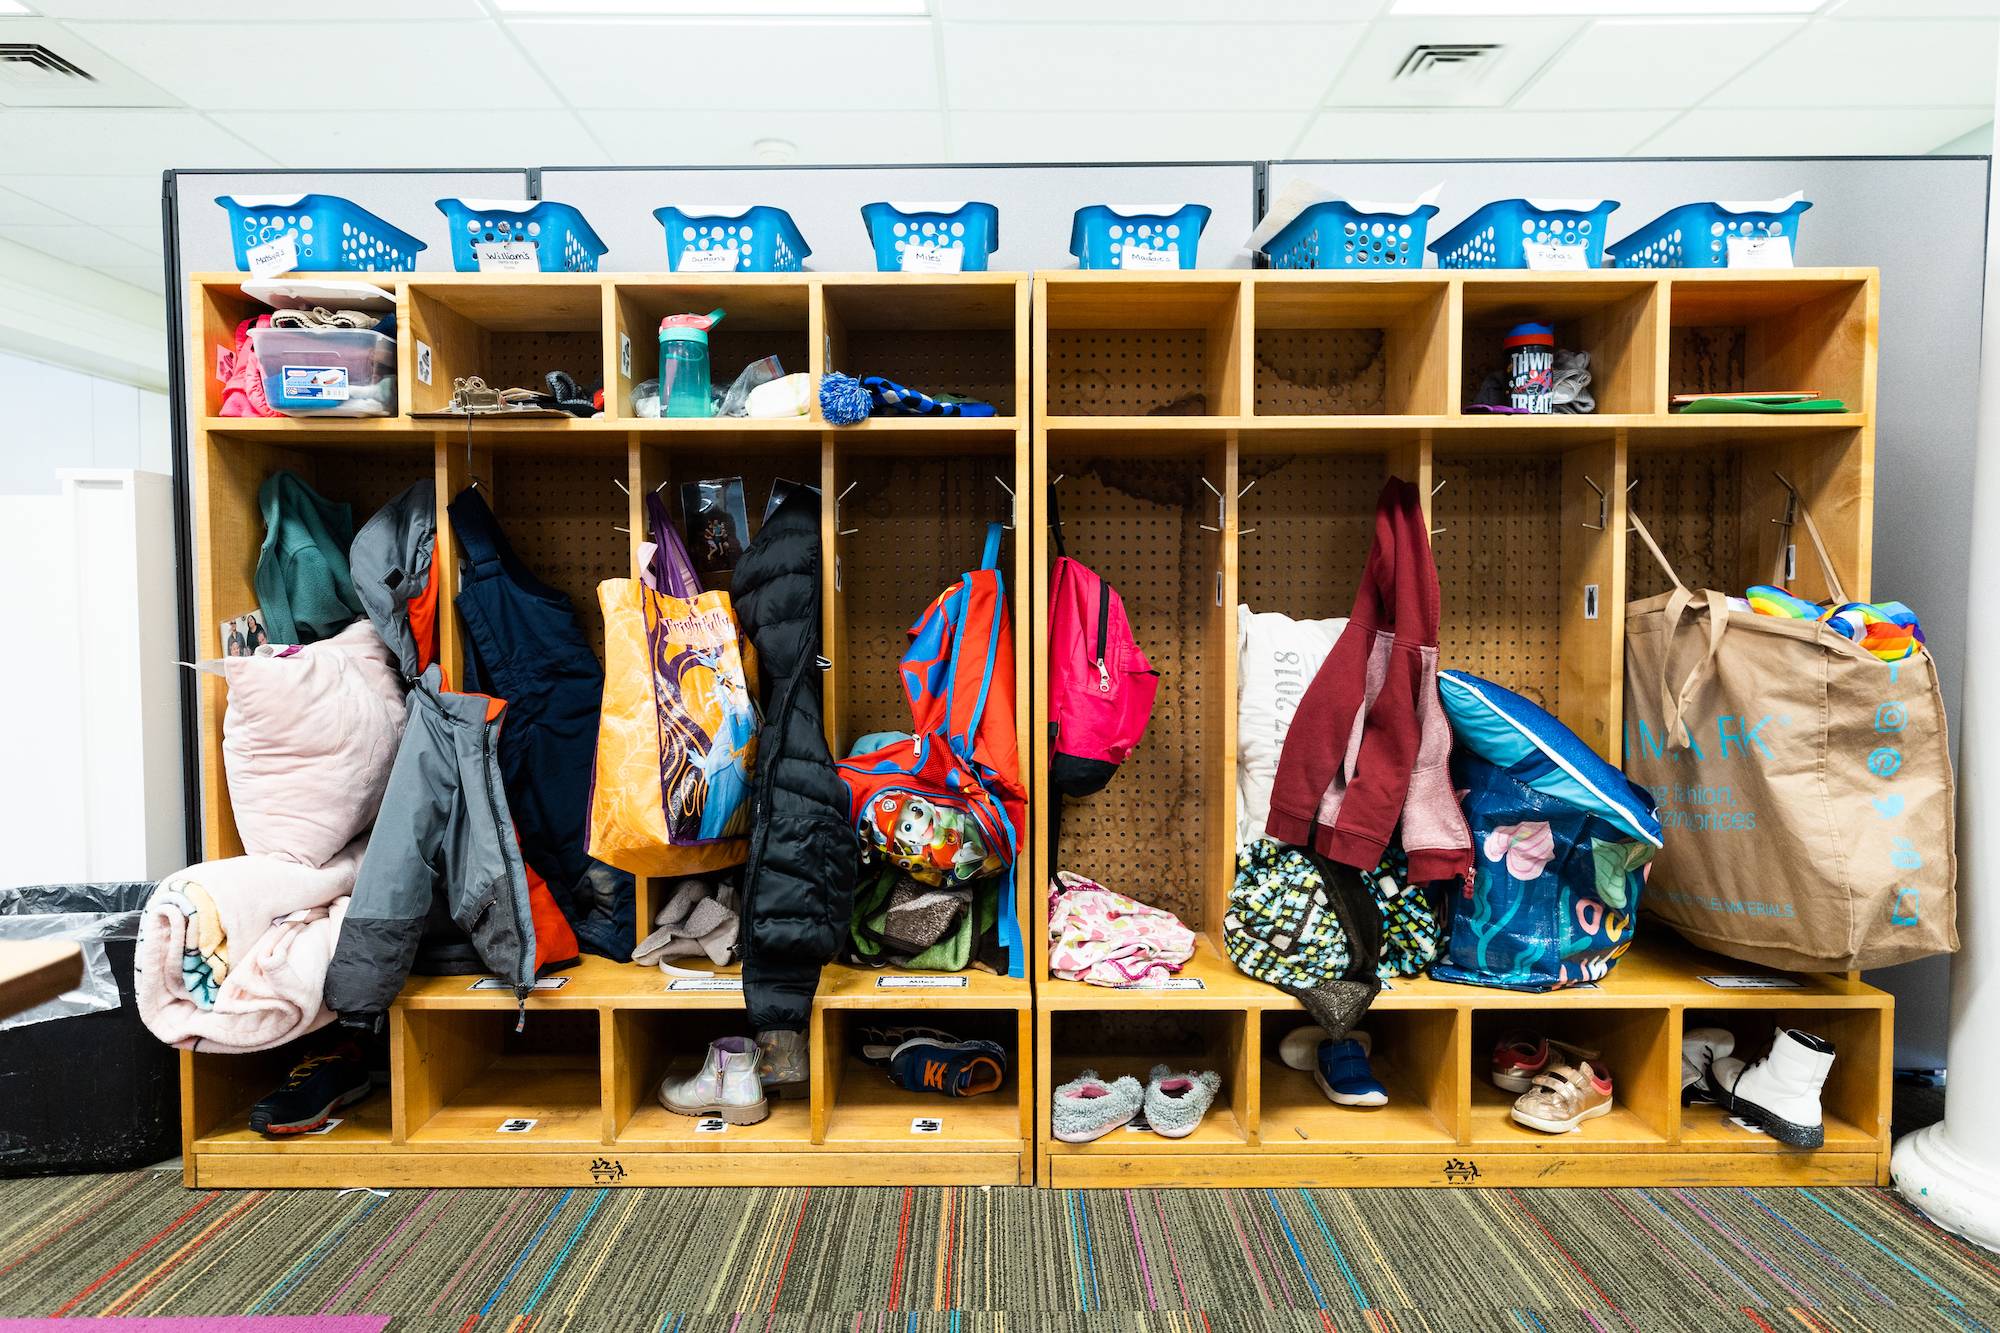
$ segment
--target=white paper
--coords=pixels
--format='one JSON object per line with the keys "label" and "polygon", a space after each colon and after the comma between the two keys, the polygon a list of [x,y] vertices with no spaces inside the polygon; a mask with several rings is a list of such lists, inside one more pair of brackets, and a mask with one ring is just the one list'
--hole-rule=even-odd
{"label": "white paper", "polygon": [[968,978],[961,976],[886,976],[876,978],[877,989],[945,989],[949,988],[964,989],[969,985]]}
{"label": "white paper", "polygon": [[1794,264],[1791,239],[1788,235],[1765,236],[1749,236],[1734,235],[1727,237],[1727,265],[1732,269],[1790,269]]}
{"label": "white paper", "polygon": [[[474,981],[468,989],[474,991],[486,991],[513,990],[512,984],[504,979],[495,977],[485,977]],[[568,985],[570,978],[562,976],[538,978],[533,984],[533,991],[554,991],[559,990]]]}
{"label": "white paper", "polygon": [[1178,246],[1172,245],[1158,249],[1129,244],[1121,253],[1121,265],[1126,271],[1141,270],[1177,270],[1181,267]]}
{"label": "white paper", "polygon": [[1526,267],[1531,270],[1556,271],[1585,271],[1589,268],[1586,246],[1581,243],[1544,242],[1524,241],[1523,246]]}
{"label": "white paper", "polygon": [[1144,989],[1178,991],[1205,990],[1205,982],[1199,978],[1170,977],[1161,981],[1134,985],[1128,989]]}
{"label": "white paper", "polygon": [[711,1134],[725,1133],[729,1126],[727,1121],[718,1117],[711,1117],[698,1120],[693,1128],[696,1133]]}
{"label": "white paper", "polygon": [[682,249],[676,271],[687,272],[735,272],[740,264],[741,252],[733,247],[715,248],[703,250],[692,247]]}
{"label": "white paper", "polygon": [[1802,988],[1803,982],[1796,978],[1747,975],[1722,975],[1718,976],[1703,976],[1698,978],[1712,987],[1727,990],[1781,990]]}
{"label": "white paper", "polygon": [[332,1118],[318,1126],[302,1132],[307,1135],[318,1136],[330,1133],[344,1123],[344,1118]]}
{"label": "white paper", "polygon": [[414,344],[416,378],[421,383],[428,386],[432,381],[432,350],[428,344],[417,339]]}
{"label": "white paper", "polygon": [[961,248],[926,244],[912,243],[902,252],[901,271],[908,272],[958,273],[963,271],[964,252]]}
{"label": "white paper", "polygon": [[250,273],[256,278],[269,278],[290,272],[298,266],[299,256],[296,239],[289,234],[250,248],[246,253]]}
{"label": "white paper", "polygon": [[619,334],[620,374],[630,379],[632,366],[632,345],[630,336],[624,333]]}
{"label": "white paper", "polygon": [[497,1128],[497,1133],[526,1133],[532,1131],[539,1123],[538,1119],[517,1117],[503,1121]]}
{"label": "white paper", "polygon": [[538,242],[521,240],[475,242],[474,249],[479,272],[539,272]]}
{"label": "white paper", "polygon": [[911,1134],[926,1134],[933,1135],[941,1133],[942,1127],[941,1119],[933,1117],[918,1117],[912,1119],[910,1130]]}
{"label": "white paper", "polygon": [[677,992],[739,992],[743,989],[741,977],[709,977],[675,979],[669,984],[667,990]]}

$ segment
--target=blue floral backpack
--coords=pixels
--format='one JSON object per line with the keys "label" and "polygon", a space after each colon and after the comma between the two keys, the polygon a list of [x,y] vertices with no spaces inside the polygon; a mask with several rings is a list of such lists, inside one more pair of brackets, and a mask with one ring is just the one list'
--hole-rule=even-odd
{"label": "blue floral backpack", "polygon": [[1661,827],[1651,798],[1548,713],[1515,693],[1465,672],[1440,671],[1438,689],[1456,741],[1451,768],[1472,831],[1475,863],[1455,905],[1448,953],[1431,971],[1436,979],[1537,992],[1600,981],[1632,943],[1646,866],[1661,845]]}

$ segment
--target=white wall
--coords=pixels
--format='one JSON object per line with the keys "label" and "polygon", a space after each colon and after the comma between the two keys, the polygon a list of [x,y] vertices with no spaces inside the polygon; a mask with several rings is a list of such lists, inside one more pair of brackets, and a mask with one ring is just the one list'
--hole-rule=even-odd
{"label": "white wall", "polygon": [[57,468],[116,468],[171,474],[170,407],[165,395],[0,350],[0,402],[5,404],[4,448],[0,448],[0,495],[57,494]]}

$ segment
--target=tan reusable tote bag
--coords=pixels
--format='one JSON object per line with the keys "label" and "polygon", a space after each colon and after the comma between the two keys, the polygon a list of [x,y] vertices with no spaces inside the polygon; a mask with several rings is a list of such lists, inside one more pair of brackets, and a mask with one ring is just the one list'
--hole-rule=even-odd
{"label": "tan reusable tote bag", "polygon": [[[1626,628],[1626,769],[1657,801],[1666,844],[1653,862],[1645,906],[1697,945],[1729,957],[1788,970],[1831,971],[1881,967],[1956,949],[1954,799],[1945,714],[1929,653],[1884,663],[1828,626],[1731,609],[1723,592],[1687,590],[1637,515],[1632,529],[1674,581],[1673,591],[1628,605]],[[1799,511],[1836,604],[1847,600],[1817,528],[1802,506]]]}

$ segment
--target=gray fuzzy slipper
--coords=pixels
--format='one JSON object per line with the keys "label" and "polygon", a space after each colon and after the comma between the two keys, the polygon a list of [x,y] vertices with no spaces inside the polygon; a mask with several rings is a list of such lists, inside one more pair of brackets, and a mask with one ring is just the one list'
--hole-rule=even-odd
{"label": "gray fuzzy slipper", "polygon": [[1107,1084],[1093,1070],[1085,1069],[1078,1078],[1055,1088],[1052,1111],[1052,1130],[1058,1140],[1071,1143],[1089,1142],[1131,1121],[1141,1107],[1144,1097],[1141,1086],[1135,1078],[1126,1076]]}
{"label": "gray fuzzy slipper", "polygon": [[1183,1138],[1192,1133],[1205,1117],[1219,1090],[1220,1076],[1214,1071],[1174,1073],[1167,1065],[1156,1065],[1150,1072],[1144,1095],[1144,1106],[1147,1123],[1156,1134],[1170,1138]]}

